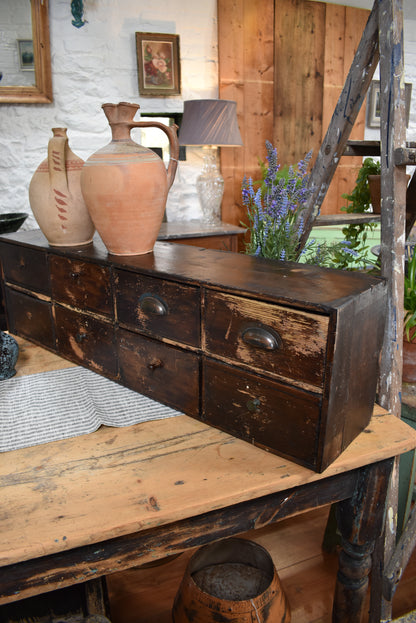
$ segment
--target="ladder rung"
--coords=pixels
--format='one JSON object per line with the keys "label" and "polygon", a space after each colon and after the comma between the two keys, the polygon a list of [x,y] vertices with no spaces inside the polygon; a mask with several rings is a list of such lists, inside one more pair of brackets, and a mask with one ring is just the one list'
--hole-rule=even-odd
{"label": "ladder rung", "polygon": [[[355,141],[349,140],[344,151],[344,156],[360,156],[364,157],[373,156],[380,156],[380,141]],[[399,166],[402,165],[416,165],[416,142],[407,142],[405,148],[400,148],[395,150],[395,165]]]}

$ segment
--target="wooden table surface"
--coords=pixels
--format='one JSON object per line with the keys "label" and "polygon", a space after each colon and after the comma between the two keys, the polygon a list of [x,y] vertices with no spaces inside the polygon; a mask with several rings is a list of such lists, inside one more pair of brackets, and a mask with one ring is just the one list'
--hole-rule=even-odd
{"label": "wooden table surface", "polygon": [[[252,446],[184,415],[123,428],[102,427],[95,433],[0,454],[1,513],[0,522],[0,565],[7,565],[169,523],[246,500],[327,478],[332,475],[396,455],[416,447],[416,431],[378,407],[370,425],[323,474],[319,474]],[[21,351],[18,375],[72,364],[20,339]]]}

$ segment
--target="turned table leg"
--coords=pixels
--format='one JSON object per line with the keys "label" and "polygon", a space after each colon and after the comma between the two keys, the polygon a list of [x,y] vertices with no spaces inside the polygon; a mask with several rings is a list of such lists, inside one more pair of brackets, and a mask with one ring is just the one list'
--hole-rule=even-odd
{"label": "turned table leg", "polygon": [[368,590],[369,575],[372,564],[372,555],[376,541],[382,532],[385,507],[388,485],[393,462],[393,458],[368,466],[359,470],[354,493],[352,497],[337,504],[337,520],[342,542],[334,601],[333,618],[333,623],[360,623]]}

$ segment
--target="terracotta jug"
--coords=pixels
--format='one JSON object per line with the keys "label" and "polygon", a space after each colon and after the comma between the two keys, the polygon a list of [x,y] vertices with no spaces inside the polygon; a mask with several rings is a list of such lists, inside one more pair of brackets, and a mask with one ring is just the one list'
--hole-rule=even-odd
{"label": "terracotta jug", "polygon": [[[152,251],[163,219],[168,191],[174,181],[179,151],[179,145],[176,133],[176,126],[169,127],[157,122],[138,122],[132,121],[140,105],[122,102],[118,104],[107,103],[102,106],[112,131],[112,139],[110,143],[96,152],[86,162],[81,173],[81,187],[84,198],[95,226],[109,252],[118,255],[129,255],[144,254]],[[167,134],[170,147],[170,159],[167,171],[161,158],[152,151],[134,142],[130,137],[131,129],[141,127],[157,127]]]}
{"label": "terracotta jug", "polygon": [[216,621],[246,623],[290,623],[290,609],[272,560],[268,552],[255,542],[238,538],[231,538],[200,548],[190,559],[174,602],[172,617],[174,623],[212,623]]}
{"label": "terracotta jug", "polygon": [[91,242],[94,232],[94,227],[81,192],[80,177],[84,161],[73,153],[69,146],[66,128],[52,128],[53,135],[48,144],[48,157],[39,165],[32,178],[29,188],[29,200],[32,211],[41,230],[51,246],[72,246],[83,245]]}

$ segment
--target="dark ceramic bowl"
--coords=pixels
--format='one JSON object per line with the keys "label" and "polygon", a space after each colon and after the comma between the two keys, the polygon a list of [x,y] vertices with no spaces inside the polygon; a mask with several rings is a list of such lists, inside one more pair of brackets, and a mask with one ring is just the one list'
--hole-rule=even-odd
{"label": "dark ceramic bowl", "polygon": [[26,219],[28,215],[27,213],[5,213],[0,215],[0,234],[3,234],[15,232],[19,229]]}

